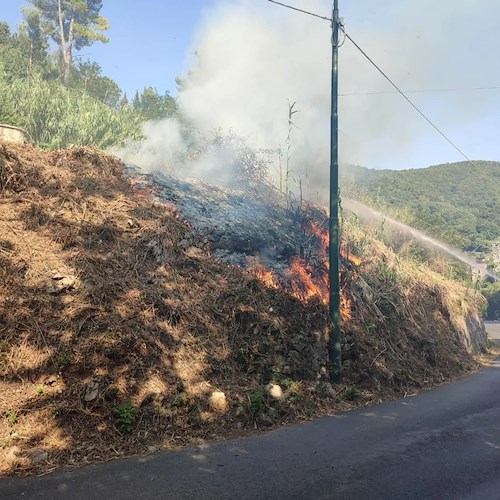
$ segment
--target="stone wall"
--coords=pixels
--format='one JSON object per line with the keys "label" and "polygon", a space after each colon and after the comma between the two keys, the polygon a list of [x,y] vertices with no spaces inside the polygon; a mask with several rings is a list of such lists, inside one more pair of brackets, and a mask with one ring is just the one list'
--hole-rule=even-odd
{"label": "stone wall", "polygon": [[484,323],[481,317],[470,315],[465,318],[465,328],[460,333],[461,340],[467,350],[475,354],[485,353],[487,346],[487,334]]}

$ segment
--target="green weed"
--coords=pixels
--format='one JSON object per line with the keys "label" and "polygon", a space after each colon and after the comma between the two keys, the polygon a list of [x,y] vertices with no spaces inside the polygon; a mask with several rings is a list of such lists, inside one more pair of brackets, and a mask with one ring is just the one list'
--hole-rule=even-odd
{"label": "green weed", "polygon": [[10,425],[13,426],[17,423],[17,418],[18,420],[17,414],[14,410],[10,409],[7,412],[7,418]]}
{"label": "green weed", "polygon": [[116,421],[116,424],[119,431],[124,434],[129,433],[133,430],[133,428],[135,421],[135,416],[136,410],[133,406],[129,400],[127,400],[116,408],[114,412]]}
{"label": "green weed", "polygon": [[345,393],[345,397],[347,400],[352,401],[360,397],[361,393],[358,388],[354,385],[352,385],[347,388]]}
{"label": "green weed", "polygon": [[257,388],[248,395],[249,400],[250,404],[250,408],[252,415],[254,418],[262,412],[265,408],[266,396],[265,392],[263,388]]}

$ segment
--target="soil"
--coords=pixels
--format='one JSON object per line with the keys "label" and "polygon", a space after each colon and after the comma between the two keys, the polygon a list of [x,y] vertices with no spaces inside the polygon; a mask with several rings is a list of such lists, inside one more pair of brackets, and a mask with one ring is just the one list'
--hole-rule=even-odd
{"label": "soil", "polygon": [[195,241],[192,227],[172,203],[153,203],[152,193],[136,187],[117,158],[89,147],[46,152],[29,145],[0,145],[0,472],[5,475],[43,474],[62,468],[70,469],[91,463],[250,433],[415,393],[471,372],[480,365],[467,342],[467,318],[478,318],[483,299],[471,290],[402,260],[356,225],[346,226],[350,246],[363,261],[343,270],[344,300],[350,311],[342,326],[343,384],[329,384],[327,342],[330,330],[327,307],[316,297],[301,301],[283,289],[266,286],[257,276],[213,258],[208,247],[185,246],[185,241]]}

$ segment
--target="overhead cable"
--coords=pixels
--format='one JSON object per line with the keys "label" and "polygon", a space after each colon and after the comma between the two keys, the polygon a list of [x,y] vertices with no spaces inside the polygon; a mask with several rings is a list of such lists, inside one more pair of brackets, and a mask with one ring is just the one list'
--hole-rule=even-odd
{"label": "overhead cable", "polygon": [[[408,90],[403,91],[404,94],[423,93],[443,93],[452,92],[475,91],[500,90],[500,86],[486,86],[484,87],[459,87],[455,88],[435,89]],[[339,94],[339,97],[356,96],[381,95],[390,95],[397,94],[397,92],[381,91],[376,91],[372,92],[356,92]]]}
{"label": "overhead cable", "polygon": [[352,38],[349,34],[344,31],[346,37],[362,54],[381,74],[396,90],[436,131],[462,156],[468,161],[475,164],[452,140],[448,138],[444,132],[443,132],[422,112],[404,92],[399,89],[399,88],[378,65],[367,54]]}
{"label": "overhead cable", "polygon": [[[345,36],[378,71],[395,89],[424,119],[432,128],[436,131],[463,157],[468,161],[480,169],[479,165],[469,158],[445,133],[440,130],[424,112],[420,110],[418,106],[404,93],[374,61],[353,39],[345,30],[345,29],[342,23],[340,27]],[[296,11],[324,20],[326,20],[333,23],[333,19],[307,11],[273,0],[266,0],[270,2],[292,10]]]}
{"label": "overhead cable", "polygon": [[288,5],[274,0],[266,0],[268,1],[275,4],[285,7],[289,9],[297,11],[314,17],[332,22],[332,19],[325,16],[323,16],[307,11]]}

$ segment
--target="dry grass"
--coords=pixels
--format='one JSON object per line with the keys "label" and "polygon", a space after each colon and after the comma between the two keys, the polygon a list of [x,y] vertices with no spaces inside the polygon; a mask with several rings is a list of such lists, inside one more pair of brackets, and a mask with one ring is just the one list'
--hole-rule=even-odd
{"label": "dry grass", "polygon": [[[343,326],[345,385],[332,388],[325,380],[328,313],[320,300],[303,303],[280,290],[266,288],[260,281],[239,269],[222,265],[203,252],[189,255],[177,246],[189,230],[169,206],[152,206],[146,197],[135,196],[118,160],[97,150],[78,148],[47,153],[30,147],[0,147],[0,471],[4,474],[46,473],[56,469],[149,452],[160,447],[175,447],[249,432],[396,397],[447,381],[477,366],[459,338],[461,316],[477,312],[465,289],[408,268],[384,247],[352,228],[351,245],[366,259],[360,268],[345,269],[343,278],[352,307],[352,318]],[[285,400],[272,400],[263,388],[270,381],[283,385]],[[209,403],[213,391],[224,392],[228,406],[224,412]]]}

